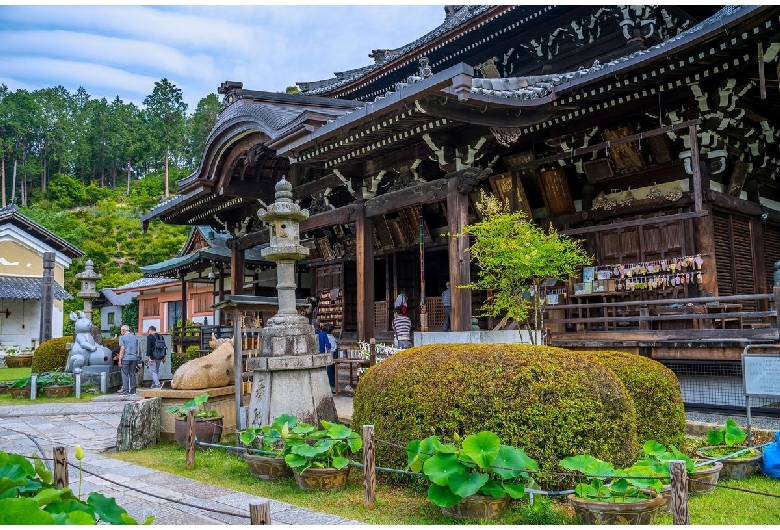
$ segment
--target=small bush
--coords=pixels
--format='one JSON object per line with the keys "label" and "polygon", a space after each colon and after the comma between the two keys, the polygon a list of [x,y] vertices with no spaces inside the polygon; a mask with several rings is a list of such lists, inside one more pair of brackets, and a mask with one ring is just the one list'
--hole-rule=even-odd
{"label": "small bush", "polygon": [[34,353],[31,368],[32,373],[41,373],[58,370],[62,370],[66,367],[69,351],[66,347],[66,344],[73,341],[73,336],[66,336],[57,338],[49,339],[38,346]]}
{"label": "small bush", "polygon": [[190,360],[197,358],[199,355],[199,347],[195,345],[188,346],[184,354],[181,354],[177,352],[173,352],[171,355],[171,374],[175,373],[178,368]]}
{"label": "small bush", "polygon": [[684,441],[686,425],[686,420],[680,384],[674,372],[655,360],[632,353],[612,351],[594,351],[585,353],[601,364],[613,370],[626,388],[633,401],[636,414],[637,438],[640,445],[647,440],[653,439],[665,445],[673,444],[679,448]]}
{"label": "small bush", "polygon": [[[537,461],[541,471],[564,471],[557,465],[560,459],[574,454],[589,453],[601,459],[627,465],[634,459],[637,448],[634,406],[623,385],[613,372],[588,357],[564,349],[516,344],[440,344],[412,348],[394,355],[365,372],[355,395],[352,423],[356,431],[366,424],[374,425],[377,439],[389,442],[376,444],[377,465],[401,469],[406,467],[405,448],[409,441],[436,434],[444,441],[451,441],[454,433],[464,436],[484,430],[495,432],[504,443],[522,448]],[[536,479],[550,488],[564,486],[572,481],[549,477]]]}

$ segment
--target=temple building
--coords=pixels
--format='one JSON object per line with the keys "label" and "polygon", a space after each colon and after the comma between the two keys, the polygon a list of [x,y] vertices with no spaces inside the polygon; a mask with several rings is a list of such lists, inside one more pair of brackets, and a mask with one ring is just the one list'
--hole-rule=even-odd
{"label": "temple building", "polygon": [[[294,200],[311,213],[299,229],[311,252],[298,266],[305,293],[318,299],[321,321],[333,323],[339,333],[365,340],[387,329],[397,293],[406,292],[412,320],[419,328],[421,307],[426,309],[428,330],[441,330],[443,317],[440,294],[448,280],[453,286],[466,284],[476,273],[462,228],[479,217],[474,206],[482,189],[497,195],[541,224],[582,240],[595,260],[577,279],[548,284],[548,343],[580,347],[616,347],[665,360],[737,360],[745,342],[777,339],[777,314],[773,291],[774,262],[780,261],[780,196],[777,183],[780,155],[778,146],[780,6],[726,6],[470,5],[445,7],[442,25],[403,48],[371,50],[369,65],[337,73],[332,79],[297,83],[300,94],[283,94],[244,89],[242,82],[226,81],[219,87],[224,109],[209,136],[198,170],[178,183],[177,195],[153,208],[142,220],[206,227],[229,233],[230,258],[221,270],[232,279],[225,290],[235,294],[258,294],[248,255],[269,241],[256,214],[273,201],[275,184],[284,176],[293,184]],[[452,289],[452,330],[469,330],[487,293]],[[705,340],[706,347],[685,347],[693,339]],[[479,318],[481,329],[492,329],[494,321]]]}

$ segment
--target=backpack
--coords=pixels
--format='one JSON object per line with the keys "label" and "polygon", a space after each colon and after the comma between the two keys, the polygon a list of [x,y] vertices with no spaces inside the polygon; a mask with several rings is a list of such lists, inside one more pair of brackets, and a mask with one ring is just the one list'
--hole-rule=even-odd
{"label": "backpack", "polygon": [[150,355],[153,360],[160,360],[166,357],[167,351],[167,346],[164,338],[161,334],[156,334],[156,340],[155,338],[154,348]]}

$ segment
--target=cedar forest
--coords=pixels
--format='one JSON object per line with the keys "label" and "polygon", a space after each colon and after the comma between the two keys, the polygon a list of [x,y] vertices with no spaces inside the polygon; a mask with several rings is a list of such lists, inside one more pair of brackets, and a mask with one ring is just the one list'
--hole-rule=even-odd
{"label": "cedar forest", "polygon": [[[189,227],[166,225],[158,221],[152,222],[146,234],[141,230],[140,217],[166,196],[166,190],[175,194],[176,181],[187,176],[198,167],[207,136],[216,122],[221,106],[216,94],[210,94],[200,100],[194,112],[189,115],[180,89],[165,78],[155,83],[154,91],[144,99],[142,107],[120,100],[94,99],[81,87],[73,94],[61,86],[32,91],[21,90],[10,91],[6,85],[0,85],[0,191],[3,206],[15,204],[21,213],[84,251],[87,255],[74,261],[65,273],[65,288],[75,299],[65,302],[65,314],[83,307],[83,301],[75,296],[80,287],[74,275],[84,270],[86,259],[91,259],[102,278],[96,288],[119,286],[142,277],[139,267],[168,259],[178,253],[187,238]],[[71,332],[69,319],[65,319],[65,333]]]}

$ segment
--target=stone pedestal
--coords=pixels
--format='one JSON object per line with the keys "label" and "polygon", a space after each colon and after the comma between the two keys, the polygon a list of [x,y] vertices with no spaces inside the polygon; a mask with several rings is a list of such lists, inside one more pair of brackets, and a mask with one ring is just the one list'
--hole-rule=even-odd
{"label": "stone pedestal", "polygon": [[247,359],[247,369],[253,371],[253,381],[247,421],[248,426],[260,426],[270,424],[274,418],[286,413],[293,415],[302,421],[319,427],[321,418],[335,423],[338,419],[325,367],[332,362],[332,354],[316,354],[314,355],[290,355],[270,357],[255,357]]}
{"label": "stone pedestal", "polygon": [[175,429],[175,415],[165,411],[172,406],[180,406],[206,391],[210,396],[205,406],[207,410],[216,410],[223,418],[223,425],[226,433],[236,428],[234,385],[224,387],[192,390],[156,389],[137,389],[138,395],[144,398],[151,398],[158,397],[162,399],[161,408],[162,412],[161,416],[160,435],[162,439],[173,440]]}

